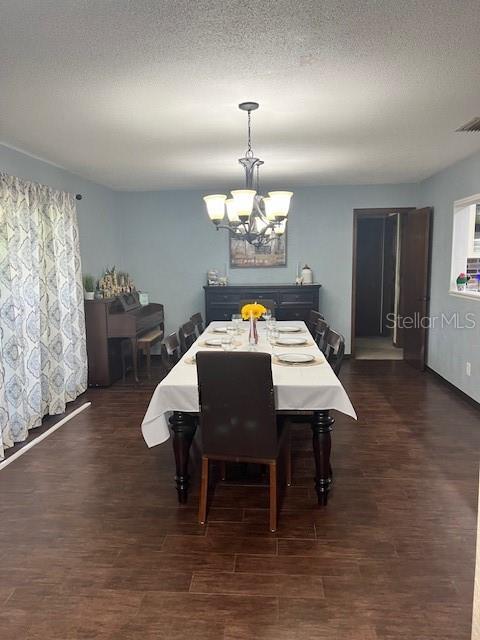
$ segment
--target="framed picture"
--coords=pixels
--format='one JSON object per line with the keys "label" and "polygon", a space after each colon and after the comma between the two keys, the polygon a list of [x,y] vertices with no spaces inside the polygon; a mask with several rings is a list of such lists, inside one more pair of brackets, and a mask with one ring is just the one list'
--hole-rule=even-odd
{"label": "framed picture", "polygon": [[287,263],[287,254],[286,250],[287,242],[287,230],[283,235],[278,236],[265,246],[258,248],[243,240],[239,240],[229,237],[230,268],[259,268],[284,267]]}

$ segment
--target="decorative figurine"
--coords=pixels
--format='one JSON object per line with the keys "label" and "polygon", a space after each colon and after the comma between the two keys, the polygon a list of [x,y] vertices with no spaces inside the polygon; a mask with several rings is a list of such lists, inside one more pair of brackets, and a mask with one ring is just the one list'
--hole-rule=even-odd
{"label": "decorative figurine", "polygon": [[119,295],[122,293],[130,293],[136,290],[135,284],[127,272],[117,272],[116,267],[114,266],[110,268],[106,267],[104,274],[99,281],[99,288],[104,298],[111,298]]}
{"label": "decorative figurine", "polygon": [[305,265],[302,270],[301,274],[302,278],[302,284],[312,284],[313,282],[313,273],[310,267],[306,264]]}

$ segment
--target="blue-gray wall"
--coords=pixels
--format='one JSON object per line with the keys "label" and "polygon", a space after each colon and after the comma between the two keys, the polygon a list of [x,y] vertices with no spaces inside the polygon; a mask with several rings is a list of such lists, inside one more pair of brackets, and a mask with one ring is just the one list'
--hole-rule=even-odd
{"label": "blue-gray wall", "polygon": [[[0,170],[57,188],[83,194],[85,199],[77,203],[83,270],[98,276],[106,265],[116,264],[132,273],[139,287],[149,292],[152,300],[163,302],[166,309],[168,330],[174,330],[194,311],[203,309],[203,286],[208,268],[224,269],[228,261],[228,244],[225,232],[216,232],[206,216],[199,191],[115,192],[42,161],[0,145]],[[292,204],[288,242],[288,264],[286,268],[229,270],[229,280],[234,283],[265,282],[293,282],[297,262],[307,262],[313,268],[315,280],[322,283],[321,306],[333,325],[345,334],[349,346],[350,334],[353,208],[377,207],[434,206],[431,300],[431,312],[434,317],[458,312],[460,321],[470,311],[480,316],[480,301],[463,300],[448,294],[449,283],[454,201],[480,192],[480,153],[454,165],[417,185],[339,186],[297,189]],[[437,326],[430,331],[428,363],[430,367],[476,400],[480,401],[480,319],[475,330]],[[472,364],[472,377],[466,376],[465,367],[467,360]]]}
{"label": "blue-gray wall", "polygon": [[80,193],[85,197],[77,205],[83,272],[98,275],[102,270],[104,266],[117,263],[121,255],[120,250],[121,243],[117,217],[115,213],[115,193],[109,189],[91,182],[48,163],[42,161],[4,146],[0,145],[0,169],[10,174],[47,185],[53,188],[74,193]]}
{"label": "blue-gray wall", "polygon": [[[419,202],[421,206],[433,206],[433,234],[430,306],[430,316],[441,318],[442,312],[449,317],[456,313],[461,323],[468,312],[476,315],[476,327],[472,329],[455,328],[454,324],[442,326],[438,319],[436,325],[429,333],[428,365],[446,379],[476,400],[480,402],[480,300],[466,300],[449,294],[452,245],[453,219],[453,204],[456,200],[480,193],[480,154],[476,154],[436,174],[419,185]],[[466,376],[466,361],[471,363],[471,377]]]}
{"label": "blue-gray wall", "polygon": [[[174,330],[196,310],[204,311],[203,286],[206,281],[206,272],[213,267],[223,270],[228,262],[228,240],[225,231],[216,231],[206,215],[200,191],[164,191],[120,194],[118,201],[123,236],[124,266],[132,273],[138,286],[150,293],[151,299],[165,303],[168,330]],[[288,225],[288,263],[286,268],[262,269],[229,269],[229,281],[233,283],[294,283],[297,262],[308,263],[313,270],[315,280],[321,283],[321,308],[334,326],[346,336],[348,348],[350,344],[353,208],[417,206],[417,184],[406,185],[340,186],[296,189]]]}

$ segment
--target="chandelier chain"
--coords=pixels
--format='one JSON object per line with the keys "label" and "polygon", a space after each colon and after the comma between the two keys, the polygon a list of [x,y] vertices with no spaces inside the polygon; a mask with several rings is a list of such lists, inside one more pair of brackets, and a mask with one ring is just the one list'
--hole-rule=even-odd
{"label": "chandelier chain", "polygon": [[249,109],[248,114],[248,122],[247,126],[248,130],[248,147],[246,153],[246,157],[250,158],[253,157],[253,154],[251,142],[251,112]]}

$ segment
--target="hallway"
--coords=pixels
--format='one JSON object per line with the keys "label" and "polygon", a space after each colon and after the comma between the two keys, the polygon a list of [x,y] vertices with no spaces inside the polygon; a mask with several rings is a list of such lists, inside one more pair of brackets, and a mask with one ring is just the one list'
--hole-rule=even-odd
{"label": "hallway", "polygon": [[355,340],[355,359],[360,360],[403,360],[403,349],[395,347],[392,343],[392,338],[389,336],[373,336],[371,337],[357,337]]}

